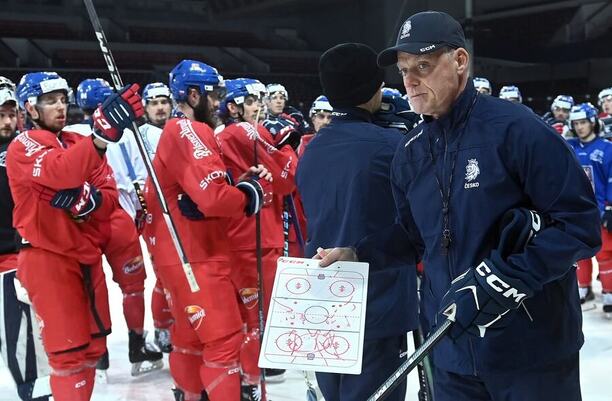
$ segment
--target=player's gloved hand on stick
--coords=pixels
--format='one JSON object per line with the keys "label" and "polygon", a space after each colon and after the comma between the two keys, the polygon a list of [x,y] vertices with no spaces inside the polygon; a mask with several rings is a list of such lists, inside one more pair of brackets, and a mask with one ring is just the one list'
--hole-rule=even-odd
{"label": "player's gloved hand on stick", "polygon": [[521,281],[504,276],[489,260],[485,259],[475,268],[470,268],[451,282],[450,288],[441,301],[438,316],[438,322],[448,318],[455,322],[448,334],[455,340],[466,332],[483,338],[488,331],[506,327],[511,320],[512,314],[508,314],[519,307],[524,299],[533,294]]}
{"label": "player's gloved hand on stick", "polygon": [[197,205],[187,194],[183,193],[178,195],[177,203],[180,211],[183,216],[190,220],[194,221],[203,220],[205,217],[203,213],[197,208]]}
{"label": "player's gloved hand on stick", "polygon": [[139,84],[134,84],[130,86],[126,86],[120,91],[108,97],[102,105],[97,108],[92,117],[93,121],[93,134],[96,138],[108,143],[118,142],[121,138],[124,130],[132,125],[132,122],[144,115],[144,110],[141,97],[138,93],[139,89]]}
{"label": "player's gloved hand on stick", "polygon": [[607,205],[605,208],[604,213],[602,217],[602,226],[606,228],[608,232],[612,232],[612,205]]}
{"label": "player's gloved hand on stick", "polygon": [[236,188],[240,189],[247,197],[247,203],[245,213],[247,216],[251,216],[260,211],[262,207],[269,205],[272,201],[272,187],[271,189],[272,176],[262,164],[257,166],[253,166],[244,174],[240,176],[239,181],[236,185]]}
{"label": "player's gloved hand on stick", "polygon": [[[511,319],[512,311],[518,308],[525,299],[533,295],[532,290],[520,280],[509,277],[500,270],[491,259],[485,259],[475,268],[471,268],[452,281],[450,288],[443,298],[440,307],[438,319],[451,318],[455,323],[451,329],[450,334],[451,338],[457,338],[465,332],[482,337],[486,334],[487,330],[500,329],[508,325]],[[534,211],[524,208],[514,208],[505,213],[500,222],[499,239],[498,247],[491,252],[491,258],[503,264],[511,254],[520,254],[545,226],[545,219]]]}

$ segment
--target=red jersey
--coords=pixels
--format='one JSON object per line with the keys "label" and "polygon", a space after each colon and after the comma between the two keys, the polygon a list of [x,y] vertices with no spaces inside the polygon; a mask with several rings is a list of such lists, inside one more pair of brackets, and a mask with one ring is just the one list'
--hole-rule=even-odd
{"label": "red jersey", "polygon": [[314,138],[316,134],[308,134],[302,136],[300,144],[298,148],[298,155],[300,159],[302,157],[307,145],[308,145],[310,141]]}
{"label": "red jersey", "polygon": [[[166,123],[160,139],[153,165],[187,257],[190,262],[229,261],[229,249],[228,230],[231,217],[244,217],[248,197],[240,190],[229,184],[226,179],[226,167],[221,159],[213,131],[205,124],[182,118],[173,118]],[[156,266],[173,265],[180,263],[162,215],[162,211],[149,178],[145,190],[145,197],[149,207],[145,234]],[[196,221],[190,220],[183,216],[178,208],[177,197],[186,192],[206,218]]]}
{"label": "red jersey", "polygon": [[[252,125],[244,122],[229,125],[217,134],[216,138],[221,150],[223,160],[233,178],[236,179],[254,165],[254,140],[258,135],[258,163],[263,165],[271,172],[273,179],[272,183],[273,197],[271,204],[261,209],[260,214],[262,234],[262,248],[282,248],[284,243],[282,218],[283,202],[283,196],[291,193],[295,188],[295,177],[297,157],[294,151],[289,146],[285,146],[279,150],[272,145],[273,141],[271,134],[263,125],[259,125],[257,134]],[[231,242],[231,250],[249,250],[256,249],[255,224],[255,219],[241,216],[231,220],[229,231]]]}
{"label": "red jersey", "polygon": [[[46,250],[73,258],[84,264],[92,264],[97,262],[101,256],[100,241],[109,234],[109,217],[118,204],[115,179],[104,158],[98,153],[90,137],[84,137],[76,133],[62,132],[60,136],[45,130],[29,130],[18,135],[9,147],[7,154],[7,170],[11,191],[15,205],[13,212],[13,222],[20,235],[34,247]],[[86,181],[95,186],[102,196],[101,206],[83,222],[77,222],[64,210],[52,207],[49,201],[40,199],[38,191],[32,186],[39,185],[55,190],[60,190],[80,187]]]}

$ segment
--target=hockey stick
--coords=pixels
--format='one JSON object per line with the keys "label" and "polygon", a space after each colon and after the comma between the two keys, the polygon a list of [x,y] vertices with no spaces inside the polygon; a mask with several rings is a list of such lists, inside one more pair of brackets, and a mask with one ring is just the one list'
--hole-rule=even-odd
{"label": "hockey stick", "polygon": [[[264,318],[264,289],[262,253],[261,234],[261,221],[260,210],[255,214],[256,224],[256,257],[258,281],[258,314],[260,349],[263,347],[263,336],[265,327]],[[254,133],[254,165],[258,167],[258,138],[259,140],[258,123],[261,110],[261,106],[257,112],[255,120],[253,123]],[[260,368],[260,376],[261,398],[262,401],[267,401],[265,368]]]}
{"label": "hockey stick", "polygon": [[[166,201],[164,197],[156,174],[153,168],[151,160],[145,148],[144,141],[137,124],[133,121],[132,126],[135,138],[146,168],[161,206],[164,219],[178,255],[181,261],[183,270],[192,292],[196,292],[200,289],[193,273],[193,271],[185,253],[173,220],[170,214]],[[83,0],[102,52],[114,85],[115,89],[119,90],[123,87],[123,83],[109,47],[102,27],[95,9],[92,0]]]}
{"label": "hockey stick", "polygon": [[390,395],[390,394],[406,377],[429,353],[432,349],[446,334],[454,323],[451,319],[447,319],[431,334],[427,338],[423,343],[373,394],[369,397],[367,401],[374,401],[383,400]]}
{"label": "hockey stick", "polygon": [[[417,366],[417,370],[419,381],[418,401],[434,401],[433,393],[430,380],[426,372],[426,365],[428,361],[428,357],[426,355],[421,362]],[[412,331],[415,350],[419,348],[422,344],[423,340],[422,332],[420,326],[416,329]]]}

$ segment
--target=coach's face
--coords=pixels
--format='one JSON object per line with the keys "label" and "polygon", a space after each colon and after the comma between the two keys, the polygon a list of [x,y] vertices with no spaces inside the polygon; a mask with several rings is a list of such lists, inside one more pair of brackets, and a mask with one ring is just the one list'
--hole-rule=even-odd
{"label": "coach's face", "polygon": [[398,52],[397,66],[402,77],[411,106],[416,113],[429,115],[437,119],[449,112],[451,106],[465,87],[467,81],[469,60],[469,56],[466,50],[462,48],[456,49],[445,48],[428,54],[416,55],[402,52]]}

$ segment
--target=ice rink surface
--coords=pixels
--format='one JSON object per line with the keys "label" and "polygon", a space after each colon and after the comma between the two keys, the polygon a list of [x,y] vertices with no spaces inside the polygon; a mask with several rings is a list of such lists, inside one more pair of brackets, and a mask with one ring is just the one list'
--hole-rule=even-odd
{"label": "ice rink surface", "polygon": [[[136,378],[130,376],[130,366],[127,355],[127,331],[121,308],[122,296],[118,286],[110,279],[111,275],[110,268],[105,264],[111,307],[113,330],[107,341],[110,355],[110,368],[108,372],[108,384],[96,384],[92,401],[174,401],[171,390],[172,383],[168,368],[166,355],[164,369]],[[601,289],[598,282],[594,283],[597,296],[594,302],[595,308],[584,312],[584,330],[586,341],[581,353],[581,377],[583,401],[612,401],[612,392],[609,381],[612,377],[612,320],[605,319],[601,309]],[[285,374],[286,380],[281,383],[268,385],[269,401],[306,401],[306,386],[302,373],[289,371]],[[19,401],[7,370],[0,361],[0,401]],[[416,370],[409,375],[406,401],[416,401],[418,388]],[[152,270],[147,265],[146,305],[150,305],[150,296],[154,283]],[[152,320],[148,309],[144,327],[152,331]],[[407,344],[412,344],[411,336]]]}

